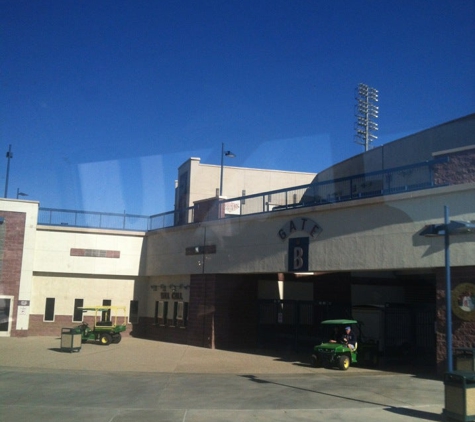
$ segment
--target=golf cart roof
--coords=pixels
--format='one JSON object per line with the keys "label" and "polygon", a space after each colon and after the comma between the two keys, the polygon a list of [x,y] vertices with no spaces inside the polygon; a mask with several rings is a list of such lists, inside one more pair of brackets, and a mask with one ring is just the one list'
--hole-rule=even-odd
{"label": "golf cart roof", "polygon": [[327,320],[321,322],[323,323],[320,324],[327,325],[345,325],[358,324],[358,321],[349,319],[335,319],[331,320]]}

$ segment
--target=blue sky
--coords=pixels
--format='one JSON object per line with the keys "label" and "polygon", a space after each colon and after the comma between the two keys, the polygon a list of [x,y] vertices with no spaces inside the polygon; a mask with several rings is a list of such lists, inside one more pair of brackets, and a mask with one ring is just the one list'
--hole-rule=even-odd
{"label": "blue sky", "polygon": [[[13,157],[10,163],[8,197],[15,198],[18,188],[44,207],[150,215],[174,209],[174,183],[179,165],[193,155],[208,164],[220,164],[221,142],[238,156],[228,165],[297,171],[316,172],[364,151],[354,140],[355,90],[360,81],[378,89],[380,113],[377,146],[410,134],[475,112],[475,2],[459,0],[408,1],[272,0],[89,0],[0,0],[0,151],[12,145]],[[7,159],[0,160],[0,193],[4,193]]]}

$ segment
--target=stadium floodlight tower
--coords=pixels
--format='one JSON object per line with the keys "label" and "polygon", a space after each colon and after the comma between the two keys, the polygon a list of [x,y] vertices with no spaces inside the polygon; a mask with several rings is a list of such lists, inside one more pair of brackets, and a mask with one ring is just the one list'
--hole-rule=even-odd
{"label": "stadium floodlight tower", "polygon": [[355,138],[355,142],[364,146],[366,152],[368,151],[373,140],[377,138],[373,133],[378,130],[378,125],[372,120],[378,118],[379,107],[374,104],[378,102],[378,90],[362,83],[358,85],[356,98],[357,102],[356,111],[356,115],[357,121],[355,125],[356,133]]}

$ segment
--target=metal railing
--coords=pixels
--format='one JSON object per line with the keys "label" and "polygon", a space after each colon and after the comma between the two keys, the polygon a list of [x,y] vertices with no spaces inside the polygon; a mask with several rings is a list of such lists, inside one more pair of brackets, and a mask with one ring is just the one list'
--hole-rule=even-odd
{"label": "metal railing", "polygon": [[[240,197],[219,200],[218,208],[224,211],[216,214],[225,218],[319,205],[424,189],[435,187],[432,168],[434,164],[445,161],[441,159],[436,161],[427,162],[326,181]],[[44,208],[39,208],[38,224],[47,225],[125,230],[149,231],[187,224],[194,222],[194,207],[187,208],[149,216],[81,211]]]}
{"label": "metal railing", "polygon": [[183,209],[177,210],[150,216],[149,230],[155,230],[169,227],[182,225],[192,223],[194,220],[194,207],[191,207]]}
{"label": "metal railing", "polygon": [[38,224],[46,225],[78,227],[107,229],[144,231],[149,230],[149,225],[150,217],[146,216],[127,214],[106,213],[46,208],[39,208]]}
{"label": "metal railing", "polygon": [[237,198],[225,199],[220,201],[225,211],[225,215],[231,217],[235,215],[246,215],[288,209],[320,205],[371,197],[424,189],[434,187],[433,165],[446,160],[440,160],[409,165],[392,169],[373,172],[284,189],[276,190]]}

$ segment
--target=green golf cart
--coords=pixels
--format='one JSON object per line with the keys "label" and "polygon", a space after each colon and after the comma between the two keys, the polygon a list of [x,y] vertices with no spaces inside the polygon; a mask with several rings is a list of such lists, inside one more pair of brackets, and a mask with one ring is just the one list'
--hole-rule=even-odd
{"label": "green golf cart", "polygon": [[104,345],[108,345],[112,343],[117,344],[121,341],[121,332],[126,331],[127,318],[126,315],[126,306],[93,306],[91,307],[80,307],[84,313],[93,312],[94,314],[94,320],[92,326],[91,326],[85,321],[77,327],[81,334],[83,344],[89,340],[97,341]]}
{"label": "green golf cart", "polygon": [[350,349],[347,345],[340,341],[344,332],[344,328],[348,326],[354,327],[358,325],[358,321],[347,319],[336,319],[334,320],[326,320],[321,323],[322,333],[322,343],[314,347],[312,358],[312,364],[316,367],[337,367],[342,370],[347,370],[352,364],[357,363],[358,347],[357,342],[354,349]]}

